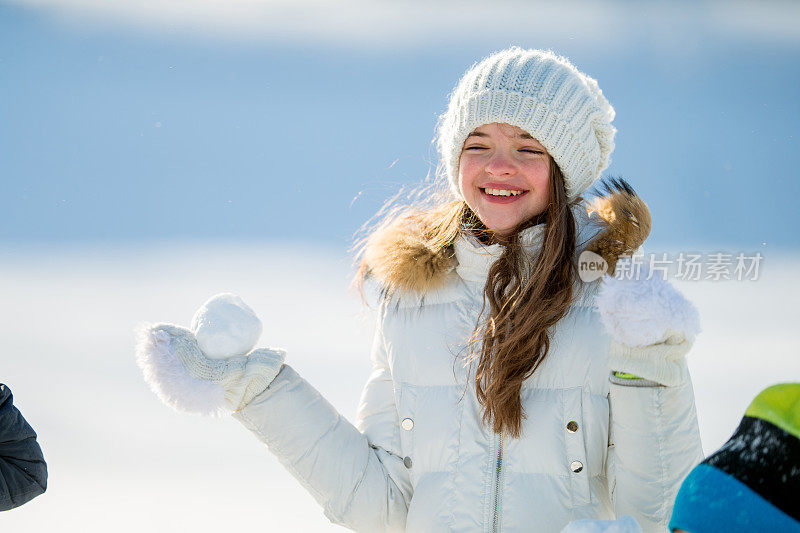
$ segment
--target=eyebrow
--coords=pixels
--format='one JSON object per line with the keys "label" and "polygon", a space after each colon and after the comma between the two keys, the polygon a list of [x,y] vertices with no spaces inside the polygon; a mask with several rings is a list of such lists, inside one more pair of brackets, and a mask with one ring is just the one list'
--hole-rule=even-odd
{"label": "eyebrow", "polygon": [[[468,134],[467,138],[472,137],[489,137],[489,135],[485,133],[479,132],[472,132]],[[530,134],[526,133],[520,133],[515,136],[516,138],[535,140]]]}

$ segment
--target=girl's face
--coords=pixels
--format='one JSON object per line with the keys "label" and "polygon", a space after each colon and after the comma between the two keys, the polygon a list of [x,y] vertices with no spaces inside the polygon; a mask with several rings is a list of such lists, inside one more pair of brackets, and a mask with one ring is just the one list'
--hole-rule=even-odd
{"label": "girl's face", "polygon": [[544,211],[548,205],[550,184],[550,156],[540,143],[521,128],[503,123],[490,123],[479,127],[469,134],[462,149],[459,166],[459,180],[462,193],[467,204],[490,231],[502,236],[507,236],[519,224]]}

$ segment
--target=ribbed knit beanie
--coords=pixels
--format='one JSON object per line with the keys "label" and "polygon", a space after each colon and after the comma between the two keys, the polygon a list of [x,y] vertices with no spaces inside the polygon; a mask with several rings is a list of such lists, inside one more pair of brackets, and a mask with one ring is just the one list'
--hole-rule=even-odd
{"label": "ribbed knit beanie", "polygon": [[800,383],[786,383],[772,386],[764,390],[753,400],[735,433],[720,449],[692,470],[684,481],[677,495],[670,523],[670,530],[680,528],[690,533],[725,532],[729,533],[763,531],[788,533],[800,531]]}
{"label": "ribbed knit beanie", "polygon": [[451,94],[448,109],[439,118],[437,133],[437,148],[452,189],[462,199],[458,178],[460,154],[468,134],[481,125],[497,122],[519,127],[534,137],[546,148],[563,173],[568,197],[570,202],[591,186],[609,164],[616,130],[611,123],[616,113],[594,79],[579,71],[567,58],[559,56],[549,50],[523,49],[515,46],[494,53],[474,65],[464,74]]}

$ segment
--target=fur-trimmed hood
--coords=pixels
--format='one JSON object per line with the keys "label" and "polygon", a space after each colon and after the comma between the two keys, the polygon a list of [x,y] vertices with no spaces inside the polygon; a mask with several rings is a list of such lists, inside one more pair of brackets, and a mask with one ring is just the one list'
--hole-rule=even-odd
{"label": "fur-trimmed hood", "polygon": [[[424,229],[406,223],[402,217],[393,223],[377,230],[370,236],[365,246],[362,261],[367,276],[374,277],[389,293],[398,290],[425,294],[444,285],[450,272],[454,270],[462,277],[469,276],[479,265],[464,265],[465,260],[491,263],[502,249],[500,244],[485,246],[481,254],[458,254],[458,250],[469,238],[462,233],[453,244],[436,249],[431,248],[421,234]],[[618,258],[635,252],[644,242],[650,232],[651,220],[649,209],[628,183],[617,178],[602,181],[597,196],[588,201],[583,201],[573,206],[578,234],[577,254],[585,250],[596,253],[606,261],[609,273],[613,274]],[[545,225],[538,225],[525,229],[520,236],[523,246],[534,247],[539,245]]]}

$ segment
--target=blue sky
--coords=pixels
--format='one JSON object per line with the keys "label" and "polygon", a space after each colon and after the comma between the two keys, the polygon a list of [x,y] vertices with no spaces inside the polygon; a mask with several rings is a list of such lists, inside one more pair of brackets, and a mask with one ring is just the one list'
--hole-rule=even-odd
{"label": "blue sky", "polygon": [[135,242],[159,240],[294,240],[346,245],[354,232],[399,186],[420,181],[437,162],[431,141],[437,115],[445,109],[448,92],[469,65],[492,51],[513,44],[557,50],[595,78],[617,111],[617,147],[608,173],[628,179],[641,194],[655,215],[651,241],[667,245],[797,248],[798,240],[793,225],[800,164],[797,88],[800,84],[800,31],[787,21],[799,13],[792,4],[688,3],[567,3],[560,7],[500,2],[490,12],[476,3],[342,3],[334,9],[327,2],[151,2],[127,0],[108,4],[91,0],[0,2],[0,240],[8,242]]}

